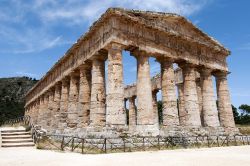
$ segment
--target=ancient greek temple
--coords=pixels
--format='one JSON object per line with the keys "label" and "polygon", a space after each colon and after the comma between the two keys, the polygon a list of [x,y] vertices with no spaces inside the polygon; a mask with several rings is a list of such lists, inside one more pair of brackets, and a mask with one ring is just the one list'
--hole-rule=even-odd
{"label": "ancient greek temple", "polygon": [[[110,8],[92,25],[87,33],[80,37],[77,41],[65,54],[26,95],[25,114],[31,116],[34,124],[38,125],[49,132],[61,134],[96,135],[118,135],[124,133],[132,135],[161,135],[196,134],[216,134],[236,132],[230,98],[227,76],[229,72],[226,61],[230,51],[217,41],[200,30],[184,17],[175,14]],[[123,63],[122,51],[127,50],[137,60],[137,79],[133,85],[124,86]],[[150,77],[149,57],[154,57],[161,66],[161,72],[153,78]],[[161,90],[162,100],[162,122],[159,122],[156,95]],[[215,77],[217,94],[214,92],[213,77]],[[108,65],[105,75],[105,61]],[[178,65],[175,69],[173,64]]]}

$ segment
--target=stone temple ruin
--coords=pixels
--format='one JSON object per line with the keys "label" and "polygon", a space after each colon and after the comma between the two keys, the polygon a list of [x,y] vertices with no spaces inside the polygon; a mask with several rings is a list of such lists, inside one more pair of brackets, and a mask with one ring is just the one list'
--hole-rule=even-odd
{"label": "stone temple ruin", "polygon": [[[227,78],[229,72],[225,58],[231,53],[217,41],[200,30],[182,16],[174,14],[110,8],[92,25],[87,33],[80,37],[77,41],[66,53],[26,95],[26,114],[32,117],[33,123],[45,129],[50,133],[75,135],[80,136],[99,136],[114,137],[126,134],[133,136],[137,135],[150,136],[163,135],[161,136],[176,135],[234,134],[238,132],[234,121]],[[129,51],[137,60],[137,79],[135,84],[127,86],[123,84],[123,67],[122,54],[123,50]],[[161,65],[161,73],[152,79],[150,77],[149,57],[154,57]],[[156,93],[161,89],[163,107],[162,116],[163,122],[159,123],[156,101]],[[212,78],[214,76],[216,80],[217,97],[218,105],[216,101]],[[105,61],[108,61],[108,73],[105,77]],[[178,69],[174,71],[173,64],[178,64]],[[124,104],[127,99],[129,104]]]}

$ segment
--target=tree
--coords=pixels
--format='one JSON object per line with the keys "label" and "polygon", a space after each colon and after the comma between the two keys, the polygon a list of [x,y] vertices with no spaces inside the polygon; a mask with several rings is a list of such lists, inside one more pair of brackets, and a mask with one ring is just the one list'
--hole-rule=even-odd
{"label": "tree", "polygon": [[232,106],[233,113],[234,119],[236,124],[240,124],[240,117],[237,109],[233,104]]}
{"label": "tree", "polygon": [[163,119],[162,108],[162,101],[157,101],[158,115],[159,119],[159,123],[162,124],[163,123]]}
{"label": "tree", "polygon": [[250,114],[250,106],[246,104],[241,104],[243,105],[240,105],[239,109],[241,110],[244,115],[246,115]]}

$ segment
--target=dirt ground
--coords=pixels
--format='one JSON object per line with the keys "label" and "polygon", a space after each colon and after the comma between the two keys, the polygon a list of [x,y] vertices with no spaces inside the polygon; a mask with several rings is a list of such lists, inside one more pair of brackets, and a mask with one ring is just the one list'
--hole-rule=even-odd
{"label": "dirt ground", "polygon": [[0,165],[3,166],[76,166],[80,165],[85,166],[139,166],[206,166],[250,166],[250,146],[238,146],[236,147],[227,147],[213,148],[193,149],[171,150],[148,152],[121,153],[111,154],[85,155],[74,153],[68,153],[58,152],[43,150],[38,150],[34,148],[0,148]]}

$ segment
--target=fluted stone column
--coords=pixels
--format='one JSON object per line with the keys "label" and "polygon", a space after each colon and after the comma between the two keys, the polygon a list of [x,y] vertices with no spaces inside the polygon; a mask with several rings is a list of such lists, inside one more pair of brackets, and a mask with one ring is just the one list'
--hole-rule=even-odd
{"label": "fluted stone column", "polygon": [[69,128],[73,128],[77,127],[78,121],[78,114],[77,110],[79,94],[78,90],[79,82],[78,74],[76,73],[71,73],[70,76],[70,82],[69,95],[68,104],[67,121],[67,125]]}
{"label": "fluted stone column", "polygon": [[42,128],[47,129],[48,114],[48,103],[49,99],[48,92],[45,92],[44,97],[43,110],[42,123],[41,127],[42,125]]}
{"label": "fluted stone column", "polygon": [[33,123],[36,125],[37,125],[38,121],[39,111],[40,103],[40,99],[37,99],[36,104],[35,111],[35,115]]}
{"label": "fluted stone column", "polygon": [[42,124],[44,113],[44,95],[42,95],[39,100],[40,100],[40,103],[38,117],[38,121],[37,123],[40,127]]}
{"label": "fluted stone column", "polygon": [[196,85],[198,100],[199,109],[201,121],[201,125],[204,126],[204,120],[203,111],[203,107],[202,109],[203,106],[202,99],[203,101],[202,96],[202,91],[201,82],[200,78],[197,78],[196,76]]}
{"label": "fluted stone column", "polygon": [[214,94],[213,83],[212,79],[211,70],[209,69],[203,69],[201,72],[201,80],[202,98],[202,106],[203,112],[204,126],[212,127],[216,127],[220,126],[219,120],[218,117],[218,113],[216,104],[216,100]]}
{"label": "fluted stone column", "polygon": [[102,59],[101,59],[95,58],[97,59],[93,59],[92,66],[92,73],[91,92],[91,99],[90,118],[90,125],[93,126],[105,126],[105,102],[106,98],[105,87],[105,61]]}
{"label": "fluted stone column", "polygon": [[62,80],[61,94],[60,107],[60,114],[59,123],[58,127],[60,132],[62,132],[67,126],[66,120],[67,116],[68,106],[69,90],[69,82],[68,78],[66,78]]}
{"label": "fluted stone column", "polygon": [[52,125],[51,125],[53,130],[56,130],[58,127],[60,115],[60,109],[61,93],[61,83],[58,83],[55,85],[54,98],[53,114],[52,119],[53,117],[52,121]]}
{"label": "fluted stone column", "polygon": [[107,94],[106,105],[107,103],[106,112],[106,124],[107,126],[118,125],[126,125],[126,115],[124,105],[124,91],[123,76],[123,72],[122,51],[122,45],[117,44],[115,43],[111,43],[108,49],[108,73]]}
{"label": "fluted stone column", "polygon": [[184,88],[183,83],[179,83],[177,84],[178,92],[178,100],[179,116],[179,121],[180,125],[184,126],[185,125],[186,125],[187,112],[185,110],[185,106],[184,102],[185,104],[184,97]]}
{"label": "fluted stone column", "polygon": [[137,125],[152,125],[156,124],[154,116],[152,97],[152,90],[151,83],[150,72],[149,57],[143,52],[138,52],[134,55],[136,55],[137,61],[137,82],[136,86],[137,90]]}
{"label": "fluted stone column", "polygon": [[91,88],[91,66],[87,65],[84,65],[80,67],[80,73],[79,90],[79,100],[78,105],[79,127],[84,127],[89,125],[90,117],[89,118],[90,108]]}
{"label": "fluted stone column", "polygon": [[51,130],[52,124],[53,115],[54,111],[54,89],[52,89],[48,91],[48,100],[47,115],[47,129],[50,130]]}
{"label": "fluted stone column", "polygon": [[157,98],[157,94],[159,90],[156,90],[152,91],[152,96],[153,106],[153,110],[154,116],[153,116],[155,119],[156,124],[160,125],[159,124],[159,118],[158,111]]}
{"label": "fluted stone column", "polygon": [[218,107],[220,120],[221,126],[225,127],[226,128],[235,128],[235,123],[234,119],[233,114],[231,103],[230,95],[228,86],[227,77],[227,73],[225,72],[217,72],[215,76],[216,76],[217,95],[218,101]]}
{"label": "fluted stone column", "polygon": [[136,125],[136,112],[135,99],[136,97],[134,96],[132,97],[130,97],[129,100],[129,128],[134,128]]}
{"label": "fluted stone column", "polygon": [[177,105],[177,101],[175,85],[175,75],[173,65],[173,61],[172,61],[168,59],[164,59],[160,61],[161,65],[161,72],[162,96],[162,101],[163,109],[162,107],[163,115],[163,125],[166,126],[178,126],[179,124],[179,118]]}
{"label": "fluted stone column", "polygon": [[184,102],[185,111],[187,112],[186,125],[192,127],[199,127],[201,126],[201,122],[199,108],[199,104],[197,92],[196,83],[196,71],[195,67],[190,64],[185,64],[181,66],[183,67],[182,68],[184,80]]}

